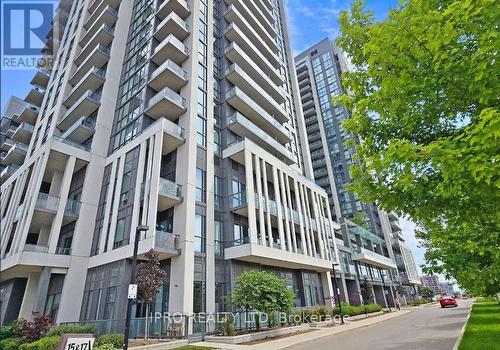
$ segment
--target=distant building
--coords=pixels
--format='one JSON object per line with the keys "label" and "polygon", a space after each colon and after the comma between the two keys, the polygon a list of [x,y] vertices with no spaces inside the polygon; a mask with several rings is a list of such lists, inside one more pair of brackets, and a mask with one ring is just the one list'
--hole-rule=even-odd
{"label": "distant building", "polygon": [[434,290],[435,294],[439,294],[441,293],[441,289],[439,280],[438,276],[434,275],[429,275],[421,277],[421,280],[423,287],[428,287]]}
{"label": "distant building", "polygon": [[449,282],[441,282],[440,285],[441,294],[448,295],[453,295],[455,292],[454,288],[454,284]]}

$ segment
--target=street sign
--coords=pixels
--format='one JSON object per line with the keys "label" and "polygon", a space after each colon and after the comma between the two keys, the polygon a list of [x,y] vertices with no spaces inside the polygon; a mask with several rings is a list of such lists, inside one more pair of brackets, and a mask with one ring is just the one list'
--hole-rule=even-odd
{"label": "street sign", "polygon": [[128,299],[136,299],[137,297],[137,284],[129,284],[128,291]]}

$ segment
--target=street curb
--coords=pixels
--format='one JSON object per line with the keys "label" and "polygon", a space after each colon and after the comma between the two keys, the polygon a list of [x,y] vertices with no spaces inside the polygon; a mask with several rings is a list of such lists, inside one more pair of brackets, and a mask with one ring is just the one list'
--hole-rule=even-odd
{"label": "street curb", "polygon": [[459,336],[456,341],[452,349],[453,350],[458,350],[459,347],[465,331],[465,329],[468,323],[468,321],[470,317],[472,309],[473,304],[474,306],[475,301],[473,302],[469,308],[469,312],[466,319],[464,324],[460,332]]}

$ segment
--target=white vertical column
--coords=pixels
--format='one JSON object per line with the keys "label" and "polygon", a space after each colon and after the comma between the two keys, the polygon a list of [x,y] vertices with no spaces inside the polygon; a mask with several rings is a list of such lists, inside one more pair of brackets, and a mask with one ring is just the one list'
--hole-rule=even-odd
{"label": "white vertical column", "polygon": [[281,208],[281,203],[280,186],[276,167],[272,166],[273,181],[273,185],[275,196],[276,203],[277,207],[277,214],[278,230],[280,242],[281,244],[279,248],[283,250],[286,249],[285,245],[286,245],[283,226],[283,218]]}
{"label": "white vertical column", "polygon": [[260,244],[265,244],[266,236],[266,230],[265,226],[266,226],[265,220],[263,203],[262,198],[263,200],[261,173],[261,165],[260,167],[261,159],[255,154],[255,167],[257,190],[257,195],[259,203],[259,207],[258,211],[261,240]]}
{"label": "white vertical column", "polygon": [[309,207],[307,198],[306,191],[301,183],[299,183],[299,187],[301,192],[302,203],[304,220],[304,226],[306,238],[309,253],[310,257],[315,255],[315,248],[313,244],[310,230],[308,226],[310,226],[310,220]]}
{"label": "white vertical column", "polygon": [[295,225],[293,217],[293,208],[292,203],[290,186],[289,182],[289,178],[287,174],[284,174],[285,180],[285,185],[287,193],[288,202],[288,206],[290,211],[290,218],[291,234],[292,240],[291,240],[293,247],[293,251],[297,253],[297,245],[296,238]]}
{"label": "white vertical column", "polygon": [[284,176],[283,172],[279,171],[279,179],[280,187],[282,195],[282,203],[284,210],[284,222],[286,242],[286,246],[289,251],[294,251],[292,247],[292,242],[290,234],[290,227],[289,227],[291,223],[290,221],[291,217],[289,215],[289,210],[292,208],[288,205],[287,198],[287,192],[285,188],[284,181]]}
{"label": "white vertical column", "polygon": [[250,239],[250,243],[257,243],[258,240],[257,237],[256,212],[255,207],[255,195],[253,179],[253,158],[252,154],[249,150],[245,149],[244,151],[245,165],[245,174],[247,195],[248,220]]}
{"label": "white vertical column", "polygon": [[[115,236],[116,228],[117,217],[120,200],[119,200],[121,189],[123,177],[124,167],[126,155],[124,153],[120,158],[118,166],[117,164],[116,179],[116,187],[112,193],[113,197],[110,197],[110,200],[114,199],[113,202],[113,208],[110,208],[111,212],[109,232],[107,236],[109,240],[105,243],[107,246],[107,251],[111,251],[113,248]],[[113,185],[115,182],[115,178],[113,178],[112,181]]]}
{"label": "white vertical column", "polygon": [[148,214],[146,225],[150,226],[149,227],[149,232],[147,232],[147,236],[153,236],[156,231],[156,223],[158,203],[158,199],[160,176],[161,169],[162,149],[162,138],[157,133],[154,137],[154,147],[150,151],[152,154],[152,161],[149,193]]}
{"label": "white vertical column", "polygon": [[53,255],[56,251],[57,245],[62,224],[65,212],[67,200],[75,166],[76,162],[76,157],[70,156],[66,164],[59,193],[59,198],[58,209],[55,217],[53,220],[49,236],[49,247],[48,252]]}
{"label": "white vertical column", "polygon": [[267,178],[267,167],[266,162],[263,158],[262,163],[262,168],[261,166],[262,171],[264,190],[264,204],[266,209],[266,213],[267,235],[267,244],[264,244],[271,247],[272,247],[272,230],[270,214],[269,199],[268,185]]}
{"label": "white vertical column", "polygon": [[141,218],[139,218],[141,195],[141,189],[143,184],[142,182],[144,174],[144,167],[146,159],[146,140],[140,144],[139,158],[138,160],[137,171],[137,175],[135,184],[134,201],[131,224],[131,229],[136,228],[140,224],[142,224]]}
{"label": "white vertical column", "polygon": [[326,238],[323,234],[322,220],[318,206],[318,197],[316,192],[312,191],[313,210],[315,222],[316,222],[316,231],[320,247],[320,257],[324,259],[327,259],[325,247],[326,247]]}
{"label": "white vertical column", "polygon": [[300,197],[300,192],[298,184],[296,180],[297,179],[293,179],[294,189],[296,202],[297,204],[297,211],[299,215],[299,226],[300,230],[301,242],[302,247],[300,247],[305,255],[309,255],[308,250],[307,242],[305,236],[305,228],[304,230],[305,224],[302,208],[303,206]]}

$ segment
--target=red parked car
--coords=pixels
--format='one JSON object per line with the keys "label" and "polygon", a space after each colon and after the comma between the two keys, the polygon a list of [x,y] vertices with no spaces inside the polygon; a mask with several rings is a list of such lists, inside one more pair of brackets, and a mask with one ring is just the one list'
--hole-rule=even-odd
{"label": "red parked car", "polygon": [[439,301],[442,308],[446,307],[447,306],[452,306],[456,307],[458,306],[456,300],[451,296],[442,296]]}

